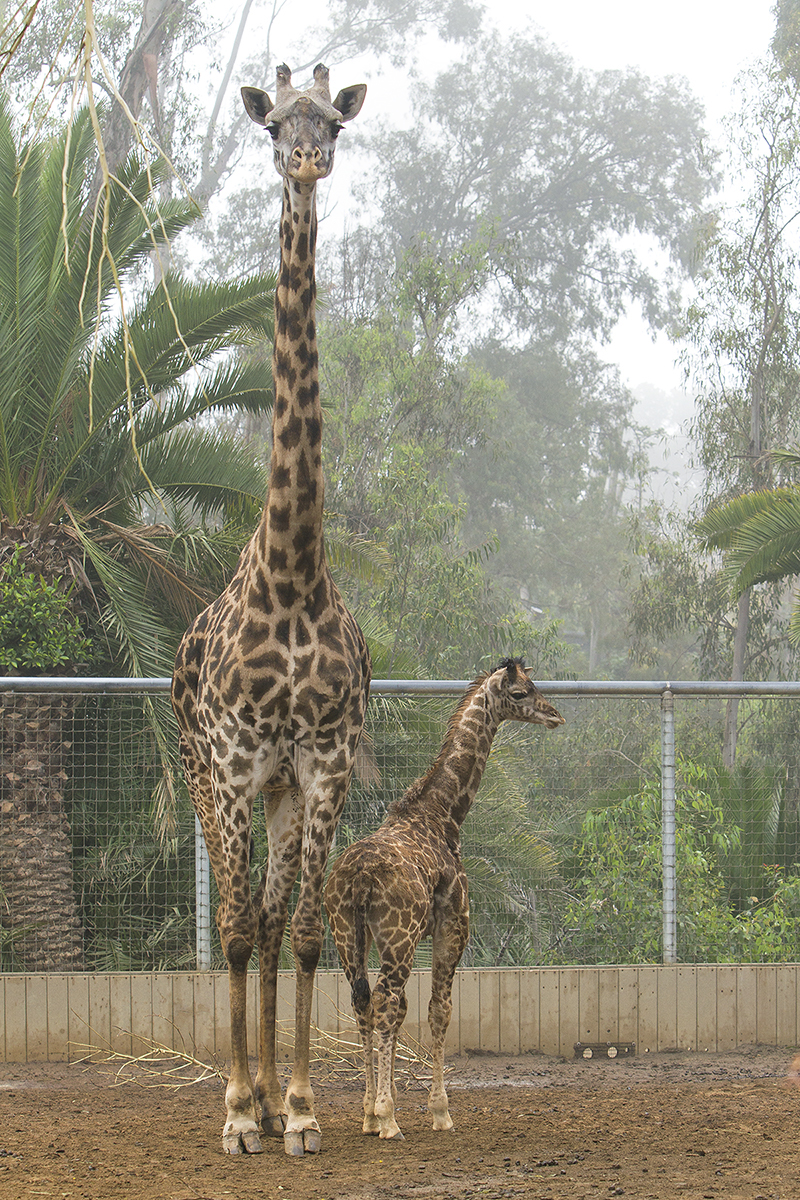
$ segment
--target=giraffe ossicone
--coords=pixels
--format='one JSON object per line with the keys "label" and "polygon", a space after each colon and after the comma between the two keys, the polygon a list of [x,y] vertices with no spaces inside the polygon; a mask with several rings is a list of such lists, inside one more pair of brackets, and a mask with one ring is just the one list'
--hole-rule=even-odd
{"label": "giraffe ossicone", "polygon": [[[327,68],[317,65],[312,87],[298,92],[285,65],[277,69],[276,105],[259,89],[242,89],[245,108],[272,137],[276,169],[284,180],[273,356],[274,400],[269,487],[262,516],[227,588],[195,620],[182,639],[174,669],[172,698],[181,736],[181,752],[188,789],[202,827],[220,898],[217,922],[228,967],[230,994],[231,1070],[225,1097],[224,1149],[232,1154],[261,1152],[261,1132],[283,1138],[286,1152],[295,1155],[320,1151],[320,1133],[309,1075],[310,1024],[314,976],[322,945],[321,899],[328,853],[349,785],[365,716],[371,673],[366,641],[332,580],[324,551],[320,405],[315,315],[316,182],[331,172],[336,139],[344,122],[358,115],[366,85],[344,89],[331,104]],[[300,889],[290,928],[296,967],[294,1068],[283,1100],[276,1069],[276,1004],[278,959],[292,889],[299,873]],[[259,951],[260,993],[258,1072],[253,1084],[247,1061],[247,966],[256,943]],[[269,852],[262,883],[253,897],[250,874],[253,809],[260,792],[263,797]]]}
{"label": "giraffe ossicone", "polygon": [[[363,1132],[385,1139],[403,1140],[396,1118],[394,1066],[398,1035],[408,1009],[405,988],[412,969],[416,947],[423,938],[432,937],[432,982],[428,1016],[434,1074],[428,1104],[435,1131],[453,1128],[444,1081],[444,1043],[452,1011],[451,993],[454,975],[468,941],[469,913],[467,880],[460,854],[460,829],[476,795],[497,729],[507,719],[555,728],[565,721],[530,679],[521,659],[506,659],[493,671],[473,681],[450,720],[441,749],[429,771],[389,806],[384,822],[375,832],[350,845],[335,862],[326,885],[324,903],[333,935],[351,990],[354,1013],[362,1045],[366,1078]],[[374,941],[380,961],[379,978],[371,990],[367,974],[367,956]],[[373,1058],[377,1052],[377,1081]]]}

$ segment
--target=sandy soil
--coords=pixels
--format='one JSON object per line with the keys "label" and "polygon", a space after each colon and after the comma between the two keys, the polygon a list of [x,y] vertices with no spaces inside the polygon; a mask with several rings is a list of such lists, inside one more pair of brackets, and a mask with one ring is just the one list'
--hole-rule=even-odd
{"label": "sandy soil", "polygon": [[314,1083],[323,1138],[321,1154],[298,1159],[285,1156],[281,1142],[267,1141],[264,1155],[232,1159],[222,1154],[223,1084],[218,1078],[176,1088],[127,1067],[119,1078],[114,1063],[0,1065],[0,1198],[14,1200],[36,1197],[155,1200],[425,1200],[432,1198],[607,1198],[773,1200],[800,1197],[800,1076],[793,1049],[747,1047],[726,1055],[665,1054],[586,1062],[533,1056],[512,1059],[478,1056],[450,1061],[447,1082],[456,1129],[436,1135],[429,1127],[426,1080],[405,1075],[397,1112],[407,1140],[391,1144],[361,1134],[361,1084],[355,1071],[316,1069]]}

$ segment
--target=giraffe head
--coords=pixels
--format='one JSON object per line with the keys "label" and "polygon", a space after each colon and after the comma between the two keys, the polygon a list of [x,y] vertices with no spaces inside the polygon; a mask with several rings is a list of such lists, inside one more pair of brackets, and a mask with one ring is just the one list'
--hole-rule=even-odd
{"label": "giraffe head", "polygon": [[502,718],[543,725],[548,729],[553,729],[566,722],[554,706],[549,703],[531,680],[522,659],[516,658],[507,658],[502,661],[490,676],[490,686],[500,702]]}
{"label": "giraffe head", "polygon": [[254,87],[242,87],[241,92],[245,108],[252,120],[266,128],[272,138],[276,170],[283,178],[304,183],[313,183],[328,176],[332,170],[336,139],[344,123],[354,118],[361,109],[366,92],[366,84],[354,85],[341,90],[332,103],[330,94],[328,69],[320,63],[314,69],[312,87],[300,92],[291,85],[291,70],[284,64],[277,68],[276,100],[274,104],[266,92]]}

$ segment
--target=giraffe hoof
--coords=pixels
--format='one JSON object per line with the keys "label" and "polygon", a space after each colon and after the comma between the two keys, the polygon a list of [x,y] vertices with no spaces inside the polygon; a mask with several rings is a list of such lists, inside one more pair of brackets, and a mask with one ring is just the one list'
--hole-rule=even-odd
{"label": "giraffe hoof", "polygon": [[310,1154],[318,1154],[321,1149],[321,1134],[320,1130],[308,1129],[304,1131],[303,1139],[305,1151]]}
{"label": "giraffe hoof", "polygon": [[284,1132],[284,1150],[287,1155],[296,1156],[303,1156],[305,1152],[303,1133],[302,1131]]}
{"label": "giraffe hoof", "polygon": [[278,1113],[273,1115],[263,1114],[261,1123],[263,1132],[267,1136],[275,1138],[283,1138],[287,1121],[287,1117],[285,1113]]}
{"label": "giraffe hoof", "polygon": [[321,1131],[312,1129],[304,1129],[306,1130],[288,1131],[284,1133],[284,1149],[286,1154],[299,1157],[307,1154],[318,1154],[321,1149]]}
{"label": "giraffe hoof", "polygon": [[232,1156],[244,1153],[249,1154],[257,1154],[262,1152],[261,1142],[257,1132],[253,1130],[241,1132],[235,1130],[223,1135],[223,1146],[224,1152]]}
{"label": "giraffe hoof", "polygon": [[250,1131],[242,1134],[242,1142],[245,1152],[249,1154],[257,1154],[262,1153],[262,1145],[258,1133],[254,1131]]}

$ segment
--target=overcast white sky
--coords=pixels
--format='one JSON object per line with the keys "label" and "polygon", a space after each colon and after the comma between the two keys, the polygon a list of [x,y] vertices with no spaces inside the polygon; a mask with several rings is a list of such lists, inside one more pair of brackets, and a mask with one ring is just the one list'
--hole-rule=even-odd
{"label": "overcast white sky", "polygon": [[[765,53],[775,24],[771,11],[773,0],[673,0],[668,4],[645,3],[641,0],[560,0],[515,0],[513,11],[533,21],[578,62],[596,69],[635,66],[654,76],[685,75],[713,118],[721,117],[729,105],[731,84],[742,66]],[[488,7],[499,23],[509,4],[489,1]]]}

